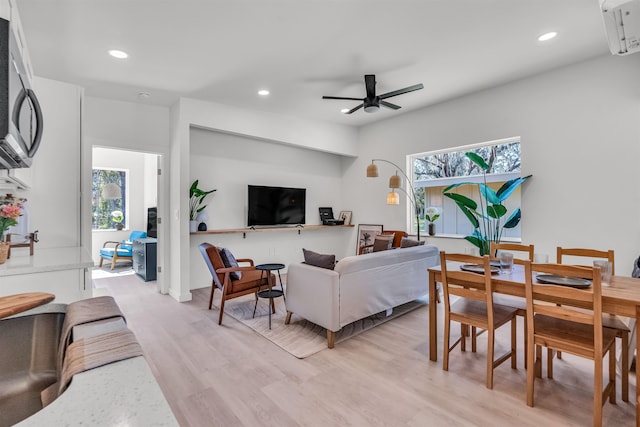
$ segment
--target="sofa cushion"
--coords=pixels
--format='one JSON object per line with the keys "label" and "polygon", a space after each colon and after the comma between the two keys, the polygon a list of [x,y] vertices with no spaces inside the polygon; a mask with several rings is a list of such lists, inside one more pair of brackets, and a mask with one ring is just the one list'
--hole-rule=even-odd
{"label": "sofa cushion", "polygon": [[402,238],[400,247],[403,248],[424,245],[426,241],[422,240],[423,241],[419,241],[407,238]]}
{"label": "sofa cushion", "polygon": [[317,253],[303,248],[304,259],[304,263],[307,264],[327,269],[333,270],[336,264],[335,255],[323,254]]}
{"label": "sofa cushion", "polygon": [[[239,265],[237,261],[229,249],[225,248],[220,248],[219,253],[225,267],[225,268],[238,267]],[[242,276],[242,272],[231,272],[229,277],[233,280],[239,280]]]}
{"label": "sofa cushion", "polygon": [[373,248],[373,252],[383,251],[391,248],[393,243],[394,235],[385,235],[381,234],[376,236],[374,241]]}

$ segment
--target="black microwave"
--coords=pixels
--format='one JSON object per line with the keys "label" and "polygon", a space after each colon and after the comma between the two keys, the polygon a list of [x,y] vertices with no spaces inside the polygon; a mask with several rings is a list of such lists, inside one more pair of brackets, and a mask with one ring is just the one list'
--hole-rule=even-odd
{"label": "black microwave", "polygon": [[42,114],[40,106],[31,85],[16,41],[9,21],[0,18],[0,169],[9,169],[30,167],[34,156],[40,144],[43,127]]}

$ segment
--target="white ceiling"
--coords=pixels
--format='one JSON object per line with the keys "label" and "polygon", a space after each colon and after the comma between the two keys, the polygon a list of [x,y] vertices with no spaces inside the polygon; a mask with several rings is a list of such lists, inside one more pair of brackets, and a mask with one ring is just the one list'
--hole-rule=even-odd
{"label": "white ceiling", "polygon": [[[75,0],[17,0],[18,6],[36,75],[84,86],[86,95],[169,106],[182,96],[240,107],[356,126],[387,118],[451,98],[600,55],[609,54],[598,0],[121,0],[99,1]],[[376,74],[378,94],[423,82],[425,89],[387,99],[403,107],[397,111],[384,109],[372,114],[360,110],[348,116],[338,110],[358,105],[355,101],[322,100],[322,95],[365,97],[363,74]],[[131,54],[128,60],[116,60],[107,54],[108,49],[121,49]],[[559,36],[547,43],[537,42],[537,36],[553,29]],[[257,90],[264,87],[272,91],[269,97],[258,97]],[[151,96],[144,101],[137,98],[138,92],[148,92]]]}

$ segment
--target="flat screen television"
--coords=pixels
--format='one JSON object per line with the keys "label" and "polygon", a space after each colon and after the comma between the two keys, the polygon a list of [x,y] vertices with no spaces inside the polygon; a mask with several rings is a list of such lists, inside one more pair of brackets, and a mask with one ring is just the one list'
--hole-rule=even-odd
{"label": "flat screen television", "polygon": [[268,226],[305,224],[305,213],[306,189],[281,187],[248,185],[248,215],[247,226]]}
{"label": "flat screen television", "polygon": [[147,217],[147,237],[157,238],[157,207],[148,208]]}

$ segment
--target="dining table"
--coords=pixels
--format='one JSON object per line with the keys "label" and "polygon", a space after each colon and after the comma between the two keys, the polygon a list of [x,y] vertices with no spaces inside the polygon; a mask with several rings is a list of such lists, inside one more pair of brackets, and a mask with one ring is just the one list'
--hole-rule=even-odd
{"label": "dining table", "polygon": [[[610,282],[602,285],[602,311],[606,313],[633,318],[640,323],[640,278],[636,278],[616,275],[611,277]],[[437,306],[438,294],[437,283],[441,283],[442,279],[441,266],[436,266],[428,269],[429,277],[429,356],[431,361],[437,361],[438,341],[438,325]],[[520,264],[514,264],[510,272],[502,272],[492,275],[492,281],[495,293],[525,298],[525,283],[524,266]],[[640,426],[640,387],[636,387],[637,422]],[[637,329],[636,351],[640,356],[640,329]],[[447,264],[448,270],[460,269],[460,263]],[[640,384],[640,369],[636,369],[636,384]],[[538,282],[534,278],[534,283]]]}

